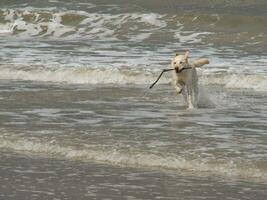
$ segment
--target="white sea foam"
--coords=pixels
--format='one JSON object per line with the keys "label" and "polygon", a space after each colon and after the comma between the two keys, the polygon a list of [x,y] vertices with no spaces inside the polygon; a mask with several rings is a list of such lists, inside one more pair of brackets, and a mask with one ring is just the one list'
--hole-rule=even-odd
{"label": "white sea foam", "polygon": [[135,14],[134,19],[138,18],[136,19],[140,18],[140,21],[143,22],[153,25],[157,27],[164,27],[166,26],[166,22],[162,21],[161,18],[164,17],[158,14],[152,13],[150,14],[146,14],[136,15]]}
{"label": "white sea foam", "polygon": [[[18,68],[2,67],[0,70],[0,79],[16,79],[25,80],[40,81],[64,83],[83,84],[148,84],[154,81],[154,76],[151,72],[147,71],[132,70],[113,68],[102,68],[94,69],[96,68],[78,67],[70,67],[48,68],[37,67],[33,69],[22,68],[24,67]],[[165,82],[166,84],[166,79],[164,80],[160,82]]]}
{"label": "white sea foam", "polygon": [[[121,38],[127,38],[132,41],[140,42],[148,38],[157,31],[161,32],[164,28],[166,34],[167,33],[173,34],[174,38],[178,39],[182,42],[188,42],[192,43],[201,41],[202,35],[210,34],[211,33],[185,32],[182,31],[183,27],[181,23],[174,24],[172,23],[173,19],[157,13],[131,13],[111,14],[69,10],[68,11],[55,8],[46,8],[48,9],[40,8],[26,7],[24,8],[0,9],[2,11],[2,15],[8,24],[13,24],[16,20],[16,24],[14,31],[17,37],[48,37],[57,38],[62,37],[71,39],[76,38],[90,39],[113,40],[117,40]],[[6,32],[10,29],[5,29],[2,31]]]}
{"label": "white sea foam", "polygon": [[[51,8],[46,10],[37,8],[27,7],[22,9],[21,8],[13,9],[2,9],[4,19],[10,23],[12,23],[16,20],[17,25],[16,28],[17,34],[24,36],[48,36],[59,37],[70,34],[74,37],[74,36],[93,37],[103,37],[113,35],[114,31],[121,27],[123,23],[124,24],[133,22],[137,25],[143,23],[151,26],[151,28],[160,27],[160,28],[166,26],[166,22],[161,19],[161,15],[152,13],[150,14],[141,14],[137,13],[129,14],[120,14],[114,15],[108,14],[90,13],[83,11],[59,11]],[[7,32],[8,30],[5,29],[1,32]],[[70,20],[74,20],[75,24]],[[145,28],[148,30],[148,27]]]}
{"label": "white sea foam", "polygon": [[130,167],[145,168],[166,170],[164,169],[178,170],[182,172],[188,172],[192,174],[199,175],[205,174],[206,175],[215,175],[234,178],[241,178],[255,180],[260,180],[267,181],[267,174],[266,170],[257,167],[252,163],[248,163],[247,161],[237,160],[226,160],[218,162],[215,160],[207,160],[203,158],[202,159],[194,160],[176,155],[167,155],[163,156],[155,154],[134,151],[128,152],[115,149],[91,149],[87,147],[83,149],[79,149],[69,146],[62,146],[56,143],[56,141],[33,141],[17,138],[8,138],[4,136],[1,136],[0,144],[0,148],[7,148],[16,151],[27,153],[36,153],[41,155],[52,156],[68,159],[87,161],[99,162],[107,164]]}
{"label": "white sea foam", "polygon": [[0,34],[12,34],[14,30],[14,28],[17,24],[16,25],[16,20],[13,24],[9,23],[0,25]]}
{"label": "white sea foam", "polygon": [[[41,81],[50,82],[77,84],[115,84],[119,85],[128,84],[149,84],[153,83],[160,73],[160,68],[153,69],[145,68],[136,68],[114,67],[97,67],[77,66],[73,67],[69,66],[43,67],[45,66],[33,66],[29,67],[25,66],[20,67],[5,65],[0,67],[0,79]],[[255,75],[251,74],[236,74],[224,72],[225,73],[215,73],[208,75],[199,75],[200,83],[204,85],[220,85],[226,88],[237,89],[252,89],[256,91],[267,91],[267,76],[260,74]],[[157,84],[169,84],[171,81],[171,73],[165,73]]]}
{"label": "white sea foam", "polygon": [[256,91],[267,91],[267,76],[260,74],[252,75],[254,74],[236,74],[220,73],[222,74],[217,74],[202,76],[201,79],[202,83],[207,84],[215,84],[222,85],[226,88],[237,89],[252,89]]}
{"label": "white sea foam", "polygon": [[179,40],[180,42],[185,43],[198,43],[202,41],[202,36],[205,35],[209,35],[214,33],[208,32],[196,32],[188,31],[180,32],[182,31],[177,31],[176,33],[175,31],[174,38]]}

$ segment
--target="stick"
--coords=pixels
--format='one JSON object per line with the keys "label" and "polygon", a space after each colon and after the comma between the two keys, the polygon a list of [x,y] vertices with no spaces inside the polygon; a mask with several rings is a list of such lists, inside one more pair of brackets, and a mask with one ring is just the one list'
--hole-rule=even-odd
{"label": "stick", "polygon": [[166,69],[162,70],[162,71],[158,78],[157,79],[149,88],[150,89],[157,83],[163,74],[165,72],[174,70],[176,69]]}
{"label": "stick", "polygon": [[157,83],[163,74],[164,72],[176,70],[176,73],[181,73],[183,70],[188,69],[192,69],[192,67],[185,67],[180,70],[174,69],[163,69],[161,73],[157,79],[149,88],[150,89]]}

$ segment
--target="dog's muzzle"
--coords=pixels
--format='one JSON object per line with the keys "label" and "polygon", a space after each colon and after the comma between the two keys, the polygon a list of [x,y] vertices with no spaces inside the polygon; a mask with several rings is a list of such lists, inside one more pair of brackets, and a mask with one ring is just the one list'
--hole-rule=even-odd
{"label": "dog's muzzle", "polygon": [[192,67],[184,67],[180,69],[179,68],[175,68],[175,72],[177,73],[181,73],[183,70],[188,69],[192,69]]}

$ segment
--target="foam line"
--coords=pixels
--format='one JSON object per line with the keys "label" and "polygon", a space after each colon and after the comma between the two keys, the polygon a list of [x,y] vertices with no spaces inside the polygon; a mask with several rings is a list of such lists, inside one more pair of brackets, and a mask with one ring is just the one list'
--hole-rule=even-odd
{"label": "foam line", "polygon": [[68,146],[63,146],[46,141],[30,141],[25,139],[1,137],[0,148],[5,148],[26,153],[36,153],[41,155],[52,156],[68,159],[84,161],[90,161],[97,162],[125,167],[145,168],[163,170],[177,170],[183,172],[188,172],[194,175],[214,175],[232,178],[238,178],[265,181],[267,180],[267,172],[263,169],[257,168],[257,166],[251,163],[246,163],[246,161],[238,160],[227,160],[218,162],[215,160],[208,160],[204,158],[196,160],[190,160],[187,158],[176,155],[167,155],[163,156],[154,154],[135,151],[128,152],[115,149],[105,149],[101,150],[84,148],[79,149]]}

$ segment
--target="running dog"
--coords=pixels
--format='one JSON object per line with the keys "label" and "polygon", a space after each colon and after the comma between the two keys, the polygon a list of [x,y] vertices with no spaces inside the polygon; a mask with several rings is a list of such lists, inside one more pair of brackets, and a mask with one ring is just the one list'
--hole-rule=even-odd
{"label": "running dog", "polygon": [[191,63],[188,62],[189,55],[189,51],[187,50],[184,55],[175,54],[177,55],[172,59],[171,64],[174,69],[175,69],[173,74],[174,80],[174,84],[175,88],[179,95],[181,92],[187,104],[188,109],[190,109],[197,108],[198,100],[198,78],[196,68],[200,67],[206,64],[210,64],[208,59],[204,58],[194,61]]}

